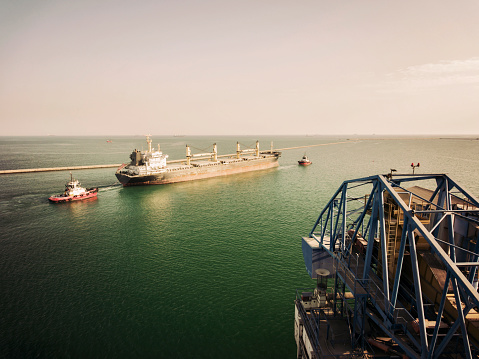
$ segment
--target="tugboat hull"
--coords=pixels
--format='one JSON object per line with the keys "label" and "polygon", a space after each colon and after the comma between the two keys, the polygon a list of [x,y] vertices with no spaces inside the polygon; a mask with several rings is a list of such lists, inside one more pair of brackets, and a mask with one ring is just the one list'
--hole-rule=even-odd
{"label": "tugboat hull", "polygon": [[89,188],[85,194],[68,196],[69,195],[58,195],[49,197],[49,201],[55,203],[61,203],[66,202],[79,201],[92,198],[96,198],[98,193],[98,188]]}

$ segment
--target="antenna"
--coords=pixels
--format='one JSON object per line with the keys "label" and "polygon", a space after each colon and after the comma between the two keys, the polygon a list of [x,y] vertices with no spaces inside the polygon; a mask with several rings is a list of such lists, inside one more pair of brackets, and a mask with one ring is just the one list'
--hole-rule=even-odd
{"label": "antenna", "polygon": [[391,178],[392,180],[393,172],[397,172],[397,170],[395,169],[390,169],[390,172],[387,176],[387,177],[390,181]]}
{"label": "antenna", "polygon": [[416,165],[413,163],[411,163],[411,166],[413,170],[413,174],[415,174],[415,169],[416,167],[420,167],[420,163],[416,163],[418,164]]}

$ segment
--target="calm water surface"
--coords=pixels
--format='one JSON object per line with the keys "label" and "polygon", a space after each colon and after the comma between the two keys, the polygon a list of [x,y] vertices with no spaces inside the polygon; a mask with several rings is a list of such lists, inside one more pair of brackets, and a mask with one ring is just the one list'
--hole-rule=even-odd
{"label": "calm water surface", "polygon": [[[293,358],[296,354],[293,330],[295,288],[314,286],[304,269],[300,237],[308,234],[321,210],[343,180],[387,172],[393,167],[403,173],[411,173],[410,164],[420,162],[419,173],[447,173],[478,196],[479,141],[444,139],[379,139],[286,151],[281,156],[279,169],[173,185],[124,188],[117,184],[113,168],[75,171],[74,175],[85,186],[101,186],[97,200],[55,205],[47,202],[49,195],[61,192],[70,175],[67,171],[0,176],[0,313],[0,357],[107,357],[262,358],[266,357]],[[124,163],[132,150],[147,148],[143,137],[113,138],[110,144],[104,138],[46,137],[0,138],[0,170],[6,169]],[[245,146],[253,146],[257,138],[209,137],[154,138],[171,159],[183,158],[187,142],[200,152],[217,142],[220,153],[234,153],[237,140]],[[276,148],[343,141],[337,137],[260,137],[261,149],[267,149],[273,140]],[[297,161],[306,152],[313,162],[311,167],[298,167]]]}

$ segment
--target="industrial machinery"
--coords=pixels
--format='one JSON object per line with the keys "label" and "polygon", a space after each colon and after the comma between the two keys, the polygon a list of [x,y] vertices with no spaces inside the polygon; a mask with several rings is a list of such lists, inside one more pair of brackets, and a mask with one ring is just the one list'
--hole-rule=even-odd
{"label": "industrial machinery", "polygon": [[477,290],[479,258],[479,201],[446,174],[414,175],[396,174],[392,173],[345,181],[336,192],[322,211],[308,236],[301,240],[306,268],[311,278],[317,278],[317,289],[308,291],[298,290],[295,302],[295,336],[298,348],[297,358],[354,358],[365,357],[400,358],[477,358],[479,354],[479,294]]}

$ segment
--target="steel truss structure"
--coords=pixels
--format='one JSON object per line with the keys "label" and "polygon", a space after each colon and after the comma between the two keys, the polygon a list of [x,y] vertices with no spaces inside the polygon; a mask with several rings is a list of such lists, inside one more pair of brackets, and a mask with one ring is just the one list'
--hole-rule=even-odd
{"label": "steel truss structure", "polygon": [[[446,357],[452,353],[457,357],[473,358],[479,356],[479,294],[477,290],[477,268],[479,264],[479,201],[455,181],[445,174],[411,175],[394,175],[392,170],[388,175],[378,175],[345,181],[336,192],[320,214],[309,236],[317,241],[334,259],[336,276],[333,299],[335,315],[349,315],[352,347],[360,351],[371,347],[368,339],[372,335],[370,327],[374,326],[383,336],[391,338],[396,353],[402,353],[411,358],[433,358]],[[349,301],[344,295],[349,292]]]}

